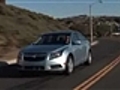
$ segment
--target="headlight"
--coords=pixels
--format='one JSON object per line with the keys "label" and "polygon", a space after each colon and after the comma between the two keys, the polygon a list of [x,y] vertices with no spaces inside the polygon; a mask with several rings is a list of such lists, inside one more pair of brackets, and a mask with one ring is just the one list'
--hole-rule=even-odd
{"label": "headlight", "polygon": [[60,57],[62,55],[63,51],[62,49],[62,51],[54,52],[50,54],[50,60],[56,58]]}

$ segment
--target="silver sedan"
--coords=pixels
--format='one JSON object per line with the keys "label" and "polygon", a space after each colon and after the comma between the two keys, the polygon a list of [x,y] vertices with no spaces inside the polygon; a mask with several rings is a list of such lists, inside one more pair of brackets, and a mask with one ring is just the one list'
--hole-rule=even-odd
{"label": "silver sedan", "polygon": [[20,70],[24,71],[27,70],[48,71],[64,71],[65,74],[69,74],[73,72],[75,66],[77,66],[84,63],[88,65],[90,65],[92,61],[91,50],[90,42],[80,33],[76,31],[70,30],[60,30],[62,31],[52,32],[46,33],[41,35],[38,40],[35,41],[35,42],[28,46],[24,48],[19,52],[17,64],[18,63],[20,67]]}

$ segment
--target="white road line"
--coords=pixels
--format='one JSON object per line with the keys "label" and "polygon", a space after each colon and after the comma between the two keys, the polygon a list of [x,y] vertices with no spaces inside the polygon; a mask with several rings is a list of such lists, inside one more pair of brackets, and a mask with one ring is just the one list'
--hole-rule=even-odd
{"label": "white road line", "polygon": [[97,42],[99,41],[95,41],[91,43],[91,46],[93,46],[99,43]]}
{"label": "white road line", "polygon": [[17,59],[12,59],[14,60],[8,60],[7,62],[7,60],[5,61],[9,64],[15,64],[17,61]]}

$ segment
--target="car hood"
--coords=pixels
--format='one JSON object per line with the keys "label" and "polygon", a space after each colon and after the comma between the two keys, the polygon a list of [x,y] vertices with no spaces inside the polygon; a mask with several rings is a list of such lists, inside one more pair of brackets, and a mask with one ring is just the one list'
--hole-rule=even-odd
{"label": "car hood", "polygon": [[47,53],[60,49],[65,48],[67,46],[59,45],[31,45],[29,46],[28,46],[23,49],[22,50],[23,53],[29,53],[27,52],[31,53],[35,53],[33,52],[38,53],[40,53],[38,52],[42,53],[40,52]]}

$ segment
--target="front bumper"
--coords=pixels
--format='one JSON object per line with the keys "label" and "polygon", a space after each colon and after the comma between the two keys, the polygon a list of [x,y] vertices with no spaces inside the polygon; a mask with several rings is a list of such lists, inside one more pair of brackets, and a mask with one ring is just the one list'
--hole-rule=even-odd
{"label": "front bumper", "polygon": [[65,69],[66,64],[65,66],[66,59],[62,57],[57,58],[52,60],[48,60],[36,61],[31,61],[19,60],[18,65],[19,65],[19,69],[23,71],[64,71]]}

